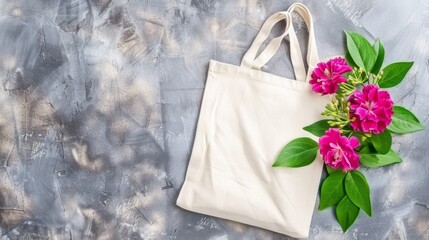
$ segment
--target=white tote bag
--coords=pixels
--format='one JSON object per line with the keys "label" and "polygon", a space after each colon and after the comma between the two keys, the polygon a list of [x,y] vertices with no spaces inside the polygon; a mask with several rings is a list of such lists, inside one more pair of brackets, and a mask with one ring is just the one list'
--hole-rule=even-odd
{"label": "white tote bag", "polygon": [[[177,205],[191,211],[240,222],[300,238],[307,237],[318,190],[323,164],[320,156],[310,165],[300,168],[273,168],[272,165],[283,146],[294,138],[305,136],[313,137],[302,129],[320,119],[320,115],[329,99],[312,92],[311,85],[307,82],[313,68],[318,62],[312,19],[308,9],[301,3],[291,5],[287,12],[279,12],[268,18],[242,61],[241,66],[236,66],[211,60],[192,152],[184,183],[177,200]],[[289,35],[291,58],[297,80],[279,77],[259,70],[272,58],[286,35]],[[291,12],[299,13],[306,23],[309,35],[307,62],[310,67],[306,73],[298,41],[293,28]],[[286,20],[286,28],[282,35],[272,39],[264,50],[256,57],[258,50],[263,42],[267,39],[272,28],[277,22]]]}

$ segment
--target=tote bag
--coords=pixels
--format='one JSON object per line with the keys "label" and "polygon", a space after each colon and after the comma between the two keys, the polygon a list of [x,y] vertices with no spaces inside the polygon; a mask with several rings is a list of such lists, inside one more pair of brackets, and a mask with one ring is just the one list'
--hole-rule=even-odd
{"label": "tote bag", "polygon": [[[330,99],[314,94],[308,80],[314,66],[318,63],[318,58],[312,20],[309,10],[302,4],[292,4],[288,11],[276,13],[267,19],[242,61],[240,67],[211,60],[192,152],[184,183],[177,199],[177,205],[191,211],[244,223],[299,238],[307,237],[318,190],[323,164],[320,156],[310,165],[300,168],[273,168],[272,165],[283,146],[294,138],[304,136],[312,137],[302,128],[320,119],[320,114]],[[260,70],[275,54],[286,35],[289,35],[291,58],[296,80],[279,77]],[[306,23],[309,34],[307,62],[310,67],[306,73],[298,41],[292,23],[291,12],[299,13]],[[286,21],[285,31],[279,37],[273,38],[258,56],[256,56],[261,44],[267,39],[272,28],[278,21]]]}

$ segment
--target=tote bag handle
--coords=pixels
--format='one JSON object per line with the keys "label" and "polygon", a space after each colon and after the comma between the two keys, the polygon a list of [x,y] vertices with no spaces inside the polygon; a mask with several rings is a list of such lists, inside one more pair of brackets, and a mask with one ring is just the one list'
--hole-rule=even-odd
{"label": "tote bag handle", "polygon": [[[291,15],[287,12],[279,12],[274,14],[267,19],[253,42],[251,46],[242,59],[241,66],[259,70],[261,66],[268,62],[277,51],[281,43],[284,38],[288,33],[290,27],[291,21]],[[279,36],[272,39],[265,49],[256,57],[257,53],[261,46],[263,42],[265,42],[275,24],[283,20],[287,21],[286,22],[284,32]],[[259,64],[264,61],[264,64]]]}
{"label": "tote bag handle", "polygon": [[[278,12],[267,19],[251,46],[242,59],[241,66],[258,70],[268,62],[276,53],[282,41],[286,35],[289,35],[290,43],[290,50],[292,63],[296,79],[300,81],[307,81],[310,77],[310,71],[312,71],[312,66],[315,66],[319,61],[315,39],[312,19],[311,14],[307,7],[300,3],[295,3],[290,6],[287,12]],[[304,62],[301,55],[301,50],[292,22],[291,12],[297,12],[303,19],[307,27],[309,34],[307,53],[308,74],[306,74]],[[272,28],[275,24],[282,20],[286,20],[286,25],[284,33],[278,37],[274,38],[260,54],[257,58],[256,55],[263,42],[267,39]]]}
{"label": "tote bag handle", "polygon": [[[305,23],[307,27],[309,37],[308,41],[307,52],[307,59],[306,57],[308,68],[306,75],[304,62],[302,58],[300,46],[292,23],[291,24],[289,32],[291,48],[291,57],[294,68],[296,79],[302,81],[308,81],[311,77],[311,72],[316,65],[319,61],[314,31],[314,27],[312,17],[310,12],[308,8],[304,4],[300,3],[294,3],[289,7],[288,12],[291,14],[295,12],[301,16]],[[293,20],[292,16],[291,16],[292,22]]]}

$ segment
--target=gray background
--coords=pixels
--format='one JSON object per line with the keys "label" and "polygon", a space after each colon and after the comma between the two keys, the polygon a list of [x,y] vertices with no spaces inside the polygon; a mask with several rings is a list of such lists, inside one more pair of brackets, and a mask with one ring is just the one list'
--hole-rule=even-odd
{"label": "gray background", "polygon": [[[274,12],[287,9],[293,1],[265,0],[207,1],[187,0],[134,0],[122,1],[100,0],[32,0],[22,1],[0,0],[0,218],[0,235],[8,239],[290,239],[285,236],[235,223],[181,210],[174,205],[183,180],[192,145],[209,58],[237,65],[265,19]],[[429,1],[373,0],[324,0],[305,2],[313,13],[321,59],[344,53],[342,29],[358,31],[372,40],[378,36],[386,46],[386,62],[409,60],[416,62],[403,84],[391,91],[395,101],[411,109],[429,129],[429,91],[428,76],[429,54]],[[429,139],[427,131],[394,138],[394,147],[404,159],[403,164],[365,171],[372,189],[373,217],[369,218],[362,212],[356,224],[344,235],[331,211],[315,212],[310,231],[310,239],[429,239]],[[293,77],[286,47],[282,48],[264,70],[284,77]],[[297,18],[298,28],[302,27]]]}

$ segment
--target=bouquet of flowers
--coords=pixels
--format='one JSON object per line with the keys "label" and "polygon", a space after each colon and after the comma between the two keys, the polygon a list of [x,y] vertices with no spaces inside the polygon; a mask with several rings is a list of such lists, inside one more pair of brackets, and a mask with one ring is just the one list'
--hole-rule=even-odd
{"label": "bouquet of flowers", "polygon": [[272,167],[300,167],[308,165],[314,161],[319,150],[325,164],[328,175],[321,184],[319,210],[335,206],[336,217],[344,232],[352,225],[361,209],[370,217],[372,213],[370,194],[370,188],[364,175],[358,170],[361,166],[369,168],[379,167],[402,162],[400,156],[391,149],[392,141],[392,134],[403,134],[418,131],[424,128],[415,115],[404,107],[395,105],[388,91],[383,90],[398,85],[403,79],[412,66],[414,62],[396,62],[383,67],[385,51],[383,46],[379,39],[373,44],[357,33],[346,31],[347,52],[345,58],[337,57],[325,62],[318,63],[311,76],[310,82],[313,91],[322,95],[332,94],[332,100],[321,114],[325,118],[306,127],[303,129],[320,138],[317,142],[307,137],[298,138],[291,141],[282,149]]}

